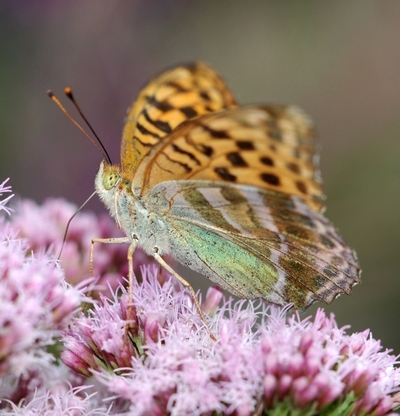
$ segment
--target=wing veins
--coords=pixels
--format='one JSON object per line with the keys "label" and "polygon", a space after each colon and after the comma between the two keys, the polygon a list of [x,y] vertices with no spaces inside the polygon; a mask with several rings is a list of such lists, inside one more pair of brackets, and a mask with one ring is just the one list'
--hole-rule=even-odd
{"label": "wing veins", "polygon": [[[338,235],[329,235],[329,238],[335,241],[337,245],[342,245],[343,243]],[[327,219],[323,217],[319,219],[324,226],[328,225],[333,226]],[[218,205],[215,209],[232,206],[233,204],[229,202]],[[174,204],[172,208],[185,209],[190,209],[186,205],[182,205]],[[273,225],[271,226],[276,226],[277,222],[264,218],[264,222]],[[246,234],[246,238],[255,240],[261,238],[258,236],[253,236],[249,235],[248,237]],[[191,224],[198,225],[203,224],[203,223],[190,220]],[[228,231],[223,230],[223,232],[230,235],[235,235],[235,233]],[[357,267],[359,266],[355,263],[347,261],[350,265]],[[251,204],[258,207],[264,207],[264,205],[260,203],[261,204],[255,204]],[[317,232],[311,226],[306,228],[312,231]],[[296,224],[295,220],[290,222],[291,223]],[[264,227],[259,227],[265,229],[270,230],[268,228]],[[295,247],[294,244],[291,244],[291,247]],[[284,224],[279,221],[278,224]],[[307,251],[307,253],[313,254],[312,253]],[[173,216],[177,219],[179,217]],[[303,241],[300,238],[299,241]],[[316,255],[315,258],[319,258]],[[285,237],[287,236],[282,233]],[[189,221],[185,219],[185,221]],[[212,229],[212,227],[209,228]]]}
{"label": "wing veins", "polygon": [[[185,163],[181,162],[177,160],[172,159],[166,152],[162,152],[162,155],[171,162],[180,165],[186,172],[190,172],[192,170],[190,166]],[[157,163],[158,166],[160,166],[160,168],[164,170],[158,163],[158,161],[153,162],[156,163]]]}
{"label": "wing veins", "polygon": [[[142,145],[146,147],[151,147],[154,145],[151,143],[147,143],[141,140],[140,139],[138,136],[134,135],[132,139],[137,141]],[[137,150],[136,148],[135,150]]]}
{"label": "wing veins", "polygon": [[[239,296],[245,299],[252,299],[245,295],[239,290],[227,282],[227,280],[223,279],[225,285],[231,288],[232,293],[237,293],[241,295]],[[211,265],[202,259],[198,254],[196,250],[193,250],[196,255],[197,258],[212,271],[215,275],[219,275],[211,266]],[[274,292],[279,296],[281,296],[273,287],[269,286],[270,290]],[[181,234],[179,235],[185,240],[188,245],[190,245],[190,242]]]}
{"label": "wing veins", "polygon": [[[240,240],[235,233],[213,226],[211,226],[207,223],[171,215],[170,218],[176,218],[181,221],[184,221],[190,224],[203,228],[220,236],[225,237],[228,235],[233,239],[236,244],[250,252],[261,260],[271,262],[271,260],[261,252],[258,251],[250,245]],[[320,274],[329,281],[341,291],[345,290],[336,284],[336,282],[331,279],[331,277],[327,276],[322,271],[321,273],[313,266],[306,263],[297,256],[291,255],[296,261],[302,265],[310,268],[317,273]],[[317,256],[310,252],[303,250],[287,241],[284,241],[287,245],[303,252],[322,262],[323,264],[328,266],[349,277],[349,275],[340,271],[337,267],[330,265],[324,260],[321,259]],[[287,253],[273,246],[265,239],[255,236],[248,236],[243,234],[239,234],[245,239],[250,240],[260,240],[265,241],[266,248],[274,250],[283,255],[288,255]],[[298,279],[285,270],[277,263],[273,263],[274,266],[298,282]],[[311,291],[307,286],[300,282],[302,286]],[[350,264],[356,267],[354,264],[348,263]],[[315,292],[314,296],[318,296]]]}

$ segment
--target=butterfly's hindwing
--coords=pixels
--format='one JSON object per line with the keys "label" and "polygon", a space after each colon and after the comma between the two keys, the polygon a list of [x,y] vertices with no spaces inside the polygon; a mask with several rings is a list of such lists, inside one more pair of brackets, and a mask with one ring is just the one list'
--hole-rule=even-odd
{"label": "butterfly's hindwing", "polygon": [[343,249],[343,241],[331,223],[321,215],[311,210],[300,198],[261,188],[207,181],[168,181],[155,187],[149,200],[149,209],[161,212],[170,234],[172,254],[182,263],[204,275],[231,292],[243,298],[262,298],[281,305],[292,302],[300,309],[307,307],[316,299],[329,303],[340,293],[349,293],[351,288],[357,281],[357,262],[354,252],[348,248]]}

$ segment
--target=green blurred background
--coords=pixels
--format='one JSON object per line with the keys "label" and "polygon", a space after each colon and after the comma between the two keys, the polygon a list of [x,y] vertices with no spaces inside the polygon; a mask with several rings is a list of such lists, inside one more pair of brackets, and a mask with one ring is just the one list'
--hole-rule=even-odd
{"label": "green blurred background", "polygon": [[[173,64],[198,59],[211,63],[224,77],[242,103],[272,102],[295,103],[303,107],[315,120],[322,143],[322,171],[328,197],[327,215],[338,227],[350,245],[356,248],[363,268],[363,280],[350,297],[342,296],[326,309],[335,313],[340,325],[350,324],[355,332],[371,327],[374,337],[382,339],[383,345],[400,353],[400,334],[399,330],[400,302],[400,6],[399,0],[311,1],[232,1],[227,0],[187,1],[126,0],[122,1],[39,1],[0,0],[0,181],[9,176],[15,192],[40,202],[50,196],[63,196],[79,205],[93,190],[93,182],[101,157],[93,147],[62,114],[45,94],[48,87],[61,96],[65,85],[72,87],[81,106],[116,162],[119,158],[119,145],[124,114],[140,87],[154,74]],[[98,211],[105,209],[97,202],[90,207]],[[196,290],[205,282],[201,279],[193,282]]]}

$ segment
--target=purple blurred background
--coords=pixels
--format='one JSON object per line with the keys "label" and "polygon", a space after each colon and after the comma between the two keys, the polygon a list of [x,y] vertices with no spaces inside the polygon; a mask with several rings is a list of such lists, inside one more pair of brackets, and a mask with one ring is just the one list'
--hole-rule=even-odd
{"label": "purple blurred background", "polygon": [[[0,6],[0,181],[9,176],[15,192],[40,202],[50,196],[62,196],[79,205],[93,190],[93,180],[102,157],[45,95],[49,87],[71,108],[62,94],[64,86],[71,86],[79,103],[115,161],[119,161],[119,145],[124,115],[139,89],[151,76],[176,63],[199,59],[212,64],[224,77],[242,103],[272,102],[295,103],[303,107],[315,120],[322,141],[322,171],[328,197],[328,216],[338,227],[350,245],[357,249],[363,269],[363,281],[350,297],[342,296],[327,308],[335,313],[341,325],[349,323],[355,331],[371,328],[375,337],[383,339],[383,345],[400,353],[400,214],[400,2],[396,0],[375,1],[369,0],[322,2],[316,0],[304,2],[207,0],[194,2],[185,1],[127,0],[108,2],[71,1],[67,2],[2,0]],[[96,200],[90,207],[98,211],[104,209]],[[195,279],[195,290],[203,285],[205,279]]]}

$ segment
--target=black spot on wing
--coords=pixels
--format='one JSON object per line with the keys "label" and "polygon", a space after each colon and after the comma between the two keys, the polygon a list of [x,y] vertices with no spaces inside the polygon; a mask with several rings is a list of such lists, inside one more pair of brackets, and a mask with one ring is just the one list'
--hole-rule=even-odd
{"label": "black spot on wing", "polygon": [[244,150],[255,150],[254,144],[250,141],[246,141],[242,140],[243,141],[237,141],[236,144],[239,149]]}
{"label": "black spot on wing", "polygon": [[247,167],[248,165],[247,163],[238,152],[231,152],[226,155],[227,159],[233,166],[240,167]]}
{"label": "black spot on wing", "polygon": [[307,194],[307,188],[303,181],[298,181],[295,183],[298,190],[304,194]]}
{"label": "black spot on wing", "polygon": [[[171,162],[177,164],[183,168],[187,173],[190,173],[192,170],[192,168],[188,165],[187,164],[182,162],[183,161],[175,160],[170,157],[164,152],[161,153]],[[162,167],[162,166],[158,165],[161,169],[166,170],[168,170]]]}
{"label": "black spot on wing", "polygon": [[265,165],[270,166],[274,166],[274,162],[273,161],[270,157],[266,156],[262,156],[259,161]]}
{"label": "black spot on wing", "polygon": [[300,170],[299,166],[296,163],[290,162],[288,163],[286,164],[288,165],[286,165],[289,170],[294,173],[299,174],[300,174]]}
{"label": "black spot on wing", "polygon": [[197,144],[196,147],[196,149],[203,153],[205,155],[209,157],[211,157],[213,155],[214,151],[212,147],[205,145],[201,144]]}
{"label": "black spot on wing", "polygon": [[[136,125],[136,127],[139,131],[141,133],[144,135],[149,135],[157,139],[160,139],[160,137],[159,135],[155,133],[150,131],[141,124],[138,122]],[[143,144],[142,141],[141,143]]]}
{"label": "black spot on wing", "polygon": [[152,120],[145,109],[142,112],[142,113],[146,120],[148,122],[154,126],[159,130],[165,133],[170,133],[172,130],[168,122],[166,122],[159,120]]}
{"label": "black spot on wing", "polygon": [[213,138],[220,139],[225,139],[230,138],[229,134],[226,131],[222,130],[216,130],[206,125],[202,125],[201,123],[202,128],[210,134]]}
{"label": "black spot on wing", "polygon": [[261,173],[261,175],[260,176],[263,181],[271,185],[279,186],[280,184],[280,180],[278,176],[274,174],[270,173]]}
{"label": "black spot on wing", "polygon": [[185,150],[180,148],[178,145],[174,144],[171,145],[171,146],[174,151],[176,152],[187,156],[198,165],[200,165],[200,161],[196,158],[194,154]]}
{"label": "black spot on wing", "polygon": [[200,97],[207,101],[211,101],[211,99],[209,95],[206,91],[201,91],[200,93]]}
{"label": "black spot on wing", "polygon": [[[142,146],[147,147],[153,147],[154,145],[153,143],[147,142],[142,141],[138,136],[134,135],[133,138],[133,140],[135,140],[139,142]],[[141,130],[138,127],[139,131]]]}
{"label": "black spot on wing", "polygon": [[197,116],[197,111],[191,107],[183,107],[178,109],[189,119],[194,117]]}
{"label": "black spot on wing", "polygon": [[221,178],[222,179],[226,181],[233,182],[237,180],[236,176],[230,173],[227,168],[223,167],[216,167],[214,170]]}
{"label": "black spot on wing", "polygon": [[168,103],[169,102],[163,101],[161,102],[157,100],[154,96],[146,96],[146,101],[147,99],[148,104],[154,107],[163,112],[167,112],[173,109],[173,106]]}

